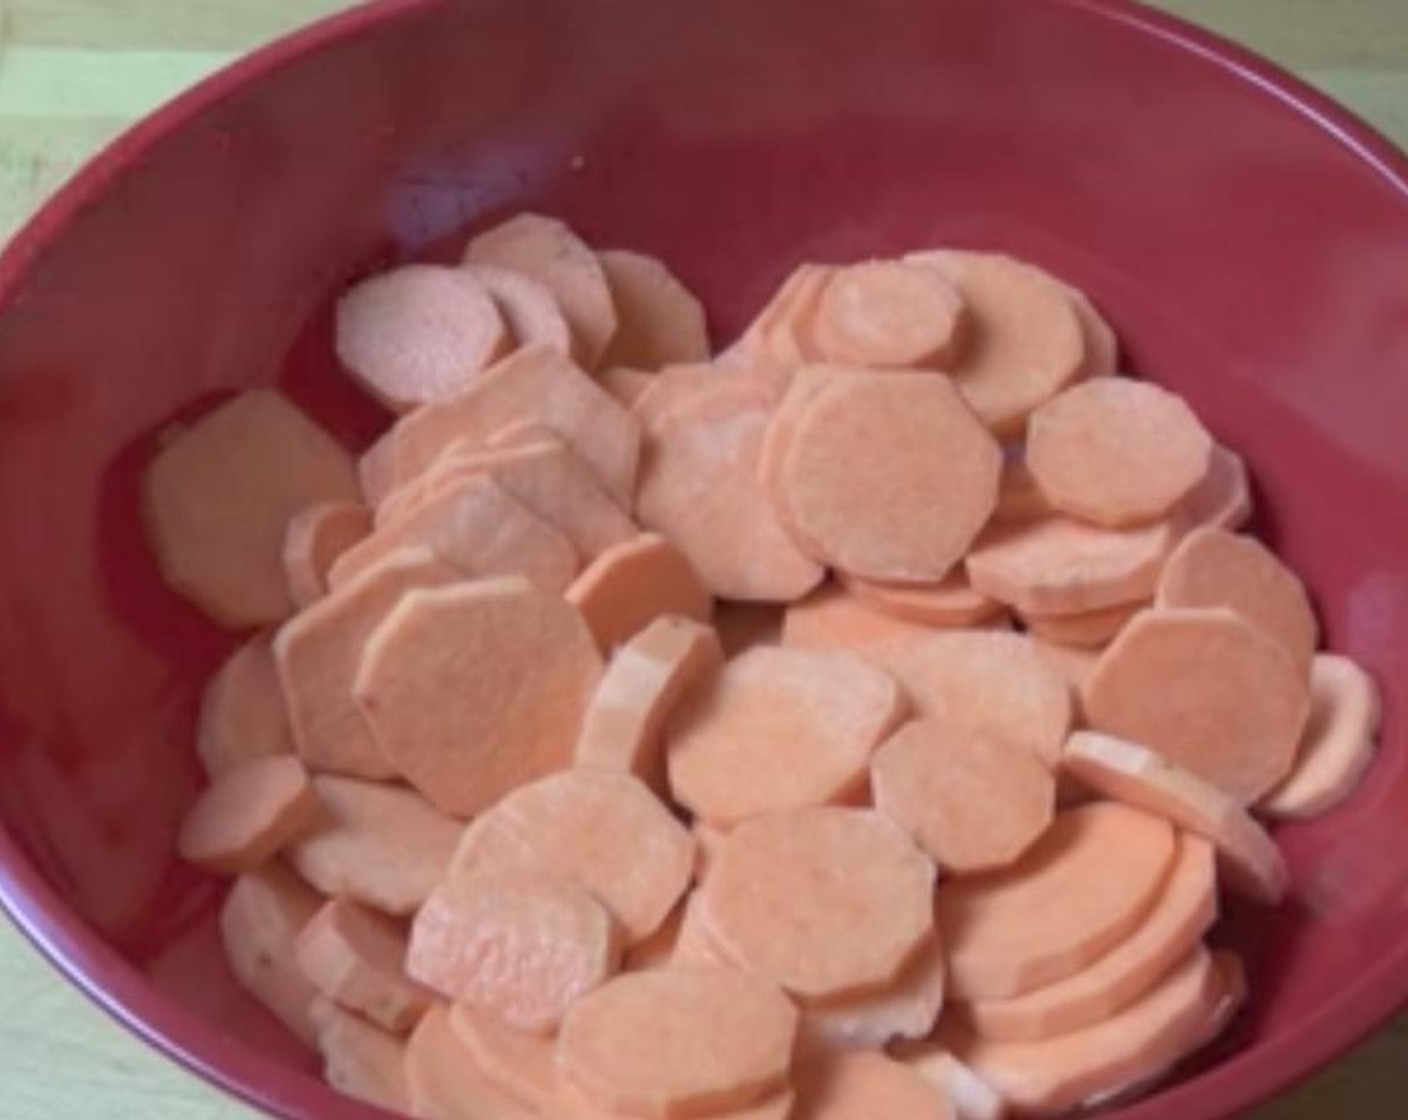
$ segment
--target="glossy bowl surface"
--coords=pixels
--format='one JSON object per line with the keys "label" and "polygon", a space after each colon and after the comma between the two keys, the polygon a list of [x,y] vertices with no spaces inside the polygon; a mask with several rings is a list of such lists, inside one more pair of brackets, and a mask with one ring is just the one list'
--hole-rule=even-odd
{"label": "glossy bowl surface", "polygon": [[1130,368],[1184,391],[1220,438],[1246,454],[1258,484],[1259,528],[1311,582],[1329,643],[1370,665],[1387,693],[1383,754],[1359,794],[1327,819],[1279,831],[1297,881],[1294,903],[1273,915],[1232,910],[1219,935],[1250,953],[1255,999],[1235,1037],[1171,1088],[1116,1112],[1127,1120],[1200,1120],[1234,1114],[1337,1054],[1408,998],[1408,496],[1408,168],[1400,155],[1349,115],[1244,51],[1121,0],[723,0],[692,4],[637,0],[393,0],[356,9],[253,55],[151,117],[86,168],[11,244],[0,265],[0,895],[13,917],[74,981],[131,1028],[229,1090],[286,1118],[377,1116],[332,1094],[312,1077],[313,1062],[232,984],[212,934],[221,885],[174,862],[173,829],[199,784],[189,742],[198,687],[232,643],[160,586],[135,516],[138,477],[164,426],[234,386],[277,383],[352,446],[364,445],[385,419],[338,376],[329,349],[329,298],[355,276],[384,261],[449,252],[468,226],[526,206],[563,215],[595,244],[638,247],[665,257],[708,302],[717,340],[726,341],[793,263],[941,244],[1002,247],[1043,263],[1090,291],[1120,329]]}

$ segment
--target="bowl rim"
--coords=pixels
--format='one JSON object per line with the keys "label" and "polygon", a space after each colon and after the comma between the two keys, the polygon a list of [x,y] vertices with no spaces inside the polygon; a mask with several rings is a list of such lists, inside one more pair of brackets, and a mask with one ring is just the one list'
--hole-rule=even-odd
{"label": "bowl rim", "polygon": [[[335,1115],[353,1120],[387,1120],[392,1114],[336,1094],[315,1079],[251,1050],[156,989],[71,911],[0,822],[0,909],[51,964],[117,1023],[203,1080],[272,1115],[313,1120]],[[107,190],[160,143],[256,82],[317,52],[377,28],[433,13],[455,0],[369,0],[346,11],[319,19],[232,61],[126,129],[80,167],[12,236],[0,254],[0,315],[10,306],[33,265]],[[1170,1120],[1192,1114],[1207,1119],[1232,1116],[1306,1078],[1356,1044],[1408,1001],[1408,943],[1407,939],[1307,1017],[1272,1040],[1120,1111],[1121,1120]],[[1060,6],[1150,38],[1166,49],[1185,52],[1266,94],[1344,147],[1408,202],[1408,155],[1362,118],[1275,63],[1205,28],[1133,0],[1054,0]]]}

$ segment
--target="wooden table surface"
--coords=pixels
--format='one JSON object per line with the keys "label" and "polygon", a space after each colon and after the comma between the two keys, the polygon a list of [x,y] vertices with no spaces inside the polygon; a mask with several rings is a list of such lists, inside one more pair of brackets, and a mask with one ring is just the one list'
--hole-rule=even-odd
{"label": "wooden table surface", "polygon": [[[345,6],[345,0],[0,0],[0,238],[7,234],[96,147],[164,99],[252,46],[303,22]],[[0,924],[0,1115],[11,1120],[230,1120],[253,1114],[125,1034],[54,973],[6,922]],[[1286,65],[1342,101],[1408,148],[1408,0],[1162,0],[1156,5],[1206,24]],[[1253,1120],[1306,1120],[1346,1116],[1361,1120],[1399,1120],[1408,1114],[1408,1021],[1405,1017],[1297,1091],[1252,1113]]]}

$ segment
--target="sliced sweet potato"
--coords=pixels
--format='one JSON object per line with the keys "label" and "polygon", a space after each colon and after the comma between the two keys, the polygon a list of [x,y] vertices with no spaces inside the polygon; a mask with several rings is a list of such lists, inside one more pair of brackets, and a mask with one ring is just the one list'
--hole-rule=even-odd
{"label": "sliced sweet potato", "polygon": [[949,952],[950,980],[954,997],[966,1000],[1011,998],[1063,979],[1091,964],[1135,930],[1151,908],[1177,852],[1175,832],[1165,820],[1117,803],[1099,802],[1060,813],[1041,839],[1012,866],[984,876],[946,880],[937,891],[936,918]]}
{"label": "sliced sweet potato", "polygon": [[710,355],[704,309],[700,302],[660,260],[629,250],[604,250],[596,255],[605,275],[618,316],[619,326],[601,359],[601,364],[653,369],[675,362],[705,361]]}
{"label": "sliced sweet potato", "polygon": [[279,622],[293,610],[281,560],[285,531],[291,517],[310,504],[325,501],[352,502],[358,499],[356,478],[348,452],[276,391],[263,389],[246,391],[205,414],[159,450],[145,472],[142,499],[148,541],[165,582],[219,624],[235,630]]}
{"label": "sliced sweet potato", "polygon": [[941,1120],[954,1120],[953,1106],[944,1093],[910,1066],[880,1053],[868,1052],[846,1052],[804,1064],[799,1069],[799,1107],[806,1120]]}
{"label": "sliced sweet potato", "polygon": [[1083,690],[1082,705],[1089,726],[1145,746],[1221,788],[1246,805],[1266,793],[1289,773],[1309,711],[1308,683],[1281,646],[1232,611],[1220,608],[1145,611],[1136,616],[1105,651]]}
{"label": "sliced sweet potato", "polygon": [[325,809],[324,823],[317,830],[290,846],[289,859],[299,874],[327,895],[347,898],[392,915],[406,915],[421,905],[444,875],[459,837],[460,823],[439,813],[412,789],[323,774],[313,779],[314,788]]}
{"label": "sliced sweet potato", "polygon": [[558,1065],[578,1088],[598,1104],[633,1116],[667,1120],[740,1109],[761,1101],[785,1087],[797,1024],[797,1011],[778,988],[764,980],[733,969],[670,969],[623,974],[583,998],[568,1012],[558,1043]]}
{"label": "sliced sweet potato", "polygon": [[[659,926],[687,888],[695,863],[694,842],[688,831],[638,779],[628,775],[597,770],[576,769],[559,772],[520,787],[482,815],[466,830],[454,858],[452,876],[458,878],[536,875],[566,879],[587,889],[610,910],[621,928],[626,947],[639,943]],[[632,869],[629,877],[621,874],[623,866]]]}
{"label": "sliced sweet potato", "polygon": [[410,1097],[405,1077],[404,1062],[405,1045],[401,1039],[355,1014],[333,1005],[321,1009],[317,1032],[317,1046],[323,1058],[323,1075],[328,1084],[343,1094],[393,1112],[406,1112],[410,1107]]}
{"label": "sliced sweet potato", "polygon": [[328,592],[327,576],[332,565],[340,555],[369,535],[372,528],[372,514],[360,503],[324,502],[305,507],[290,520],[284,541],[282,556],[290,597],[298,608],[308,607]]}
{"label": "sliced sweet potato", "polygon": [[872,992],[891,983],[934,929],[931,894],[934,866],[894,824],[870,810],[814,807],[772,813],[746,821],[731,830],[699,892],[706,924],[732,960],[778,982],[804,1001]]}
{"label": "sliced sweet potato", "polygon": [[275,662],[270,634],[260,632],[235,650],[206,684],[201,698],[196,737],[196,751],[208,776],[212,779],[256,758],[291,754],[294,748],[288,713]]}
{"label": "sliced sweet potato", "polygon": [[577,607],[600,648],[605,654],[631,639],[658,617],[672,615],[707,623],[712,613],[712,599],[686,556],[667,539],[653,532],[629,538],[603,551],[580,574],[564,594],[567,601]]}
{"label": "sliced sweet potato", "polygon": [[705,822],[726,826],[760,813],[843,801],[863,786],[872,750],[903,716],[903,699],[895,680],[859,656],[846,651],[760,647],[729,661],[717,677],[686,700],[669,721],[666,763],[673,798]]}
{"label": "sliced sweet potato", "polygon": [[527,275],[549,289],[572,331],[573,357],[585,369],[594,369],[617,331],[618,318],[608,281],[596,255],[563,221],[532,213],[521,213],[471,238],[464,253],[464,263],[473,266],[492,266]]}
{"label": "sliced sweet potato", "polygon": [[223,774],[201,794],[183,821],[176,848],[181,857],[206,869],[230,875],[255,869],[318,822],[319,805],[302,762],[292,756],[275,756],[252,760]]}

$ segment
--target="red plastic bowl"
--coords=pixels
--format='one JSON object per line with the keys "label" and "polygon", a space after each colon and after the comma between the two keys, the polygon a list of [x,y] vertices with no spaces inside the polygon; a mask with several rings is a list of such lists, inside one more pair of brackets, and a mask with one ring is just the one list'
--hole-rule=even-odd
{"label": "red plastic bowl", "polygon": [[470,222],[523,206],[563,214],[595,244],[638,246],[664,256],[706,299],[724,339],[794,262],[941,244],[1001,246],[1044,263],[1093,293],[1123,334],[1131,367],[1184,391],[1220,437],[1246,454],[1260,487],[1261,528],[1312,584],[1330,644],[1369,664],[1386,688],[1387,720],[1381,759],[1354,800],[1322,821],[1279,831],[1297,881],[1294,903],[1270,915],[1234,911],[1219,934],[1249,953],[1256,997],[1235,1039],[1173,1087],[1117,1113],[1128,1120],[1193,1120],[1237,1113],[1341,1052],[1408,997],[1408,752],[1399,715],[1408,685],[1408,290],[1408,164],[1363,125],[1281,73],[1208,35],[1120,0],[736,0],[663,4],[653,0],[402,0],[358,9],[258,53],[160,112],[101,155],[27,227],[0,261],[0,783],[0,896],[16,921],[71,978],[130,1028],[227,1089],[288,1118],[379,1116],[329,1093],[311,1074],[313,1062],[231,983],[212,934],[220,886],[173,861],[173,828],[198,783],[189,742],[197,687],[232,642],[162,589],[143,546],[136,511],[136,482],[163,426],[218,389],[275,381],[354,446],[384,421],[336,375],[328,345],[328,297],[376,259],[435,252]]}

